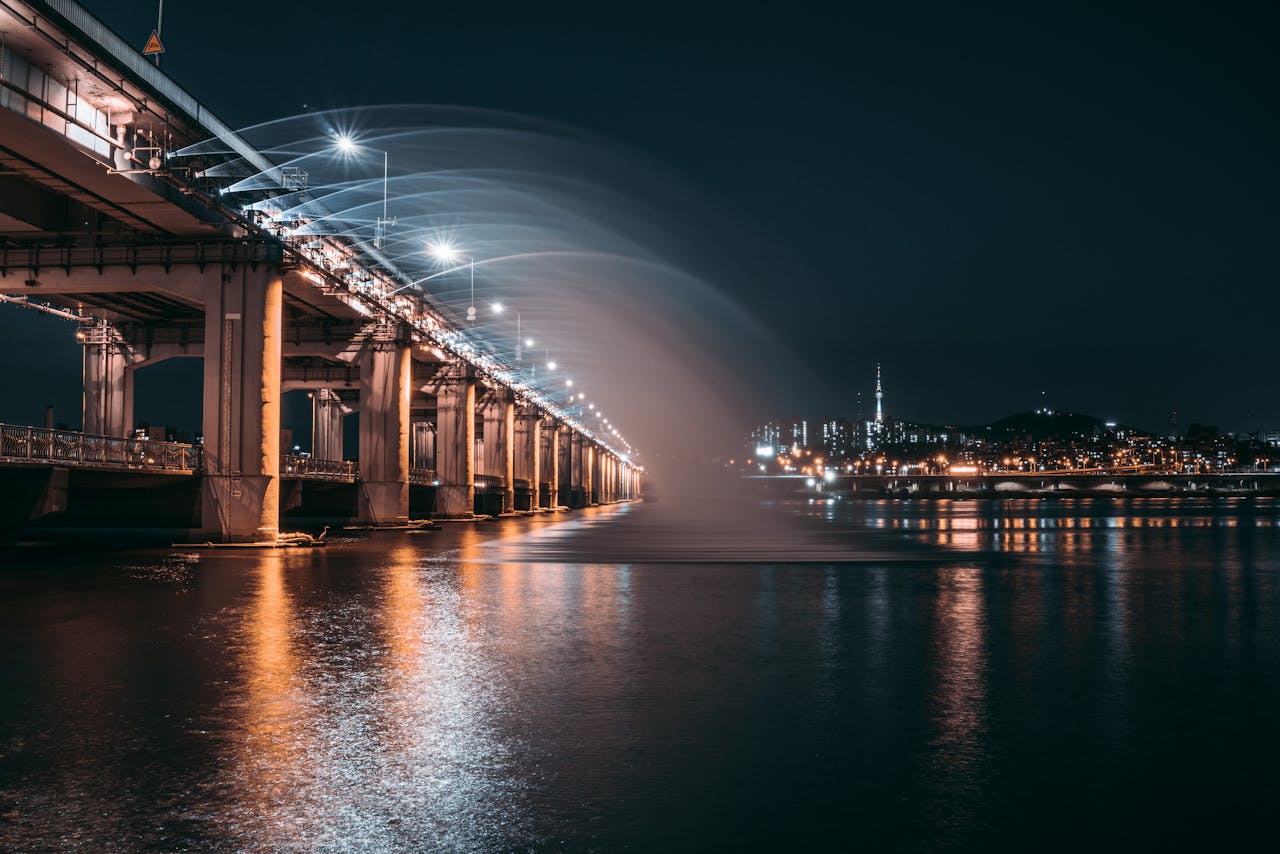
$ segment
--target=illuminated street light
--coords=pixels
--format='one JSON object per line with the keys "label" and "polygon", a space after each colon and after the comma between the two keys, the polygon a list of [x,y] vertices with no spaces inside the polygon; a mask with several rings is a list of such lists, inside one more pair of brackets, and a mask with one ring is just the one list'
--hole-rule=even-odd
{"label": "illuminated street light", "polygon": [[444,263],[451,264],[457,263],[462,257],[461,252],[451,244],[444,241],[433,243],[427,241],[426,246],[428,253],[438,260]]}
{"label": "illuminated street light", "polygon": [[[458,263],[463,256],[461,250],[446,241],[442,241],[435,243],[427,242],[427,252],[443,263],[450,264]],[[477,314],[474,302],[474,257],[466,255],[470,279],[470,297],[466,315],[468,321],[474,324]],[[501,312],[500,304],[495,303],[495,310]]]}
{"label": "illuminated street light", "polygon": [[[396,224],[396,220],[388,218],[389,159],[389,152],[383,149],[384,161],[383,194],[382,216],[376,220],[374,238],[374,246],[377,250],[382,248],[384,235],[387,228]],[[360,150],[361,146],[348,134],[340,134],[335,137],[335,144],[339,152],[346,156],[351,156]]]}

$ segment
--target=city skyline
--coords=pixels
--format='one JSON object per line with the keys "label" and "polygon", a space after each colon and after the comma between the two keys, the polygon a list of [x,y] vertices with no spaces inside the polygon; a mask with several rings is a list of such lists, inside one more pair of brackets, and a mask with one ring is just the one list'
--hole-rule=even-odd
{"label": "city skyline", "polygon": [[765,419],[770,422],[803,421],[822,424],[838,420],[871,424],[892,421],[937,427],[977,427],[1017,415],[1045,410],[1085,414],[1103,421],[1123,424],[1156,435],[1175,435],[1197,426],[1211,425],[1225,433],[1236,435],[1262,434],[1275,436],[1280,442],[1280,424],[1232,425],[1215,418],[1211,413],[1206,415],[1195,411],[1181,413],[1175,408],[1170,409],[1162,425],[1150,425],[1113,417],[1108,413],[1086,412],[1080,408],[1057,403],[1041,392],[1023,408],[996,413],[986,418],[963,420],[944,417],[918,417],[911,414],[903,415],[891,409],[885,401],[892,399],[883,392],[882,371],[883,363],[878,361],[874,363],[874,374],[869,387],[875,408],[869,415],[862,410],[862,392],[854,391],[854,408],[842,412],[832,411],[832,406],[818,412],[815,407],[796,407],[805,411],[798,414],[794,411]]}

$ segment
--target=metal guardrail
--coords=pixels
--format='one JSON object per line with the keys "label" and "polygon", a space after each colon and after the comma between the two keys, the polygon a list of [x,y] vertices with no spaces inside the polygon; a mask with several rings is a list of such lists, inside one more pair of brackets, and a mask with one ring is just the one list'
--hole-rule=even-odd
{"label": "metal guardrail", "polygon": [[[0,463],[47,464],[188,474],[197,474],[201,470],[202,455],[200,446],[151,440],[114,438],[69,431],[0,424]],[[281,454],[281,477],[354,483],[359,477],[359,465],[357,461],[319,459],[304,455]],[[427,468],[410,468],[409,483],[417,485],[436,485],[438,478],[437,471]],[[500,476],[474,475],[474,486],[479,489],[501,489],[503,484]]]}
{"label": "metal guardrail", "polygon": [[302,479],[354,482],[358,475],[358,463],[353,461],[317,459],[309,456],[282,453],[280,469],[282,477],[294,477]]}
{"label": "metal guardrail", "polygon": [[435,485],[437,481],[437,474],[435,470],[427,468],[411,468],[409,474],[409,483],[416,485]]}
{"label": "metal guardrail", "polygon": [[475,488],[480,489],[498,489],[502,488],[503,484],[502,478],[495,475],[485,475],[475,475],[473,482]]}
{"label": "metal guardrail", "polygon": [[0,424],[0,461],[23,463],[51,463],[62,465],[137,470],[186,474],[199,471],[201,462],[201,448],[192,445],[151,440],[115,438],[68,431]]}
{"label": "metal guardrail", "polygon": [[153,244],[123,244],[42,246],[37,244],[0,247],[0,276],[7,275],[10,270],[29,270],[34,277],[44,268],[62,269],[68,273],[75,268],[93,268],[101,272],[109,267],[126,267],[135,272],[141,267],[157,266],[167,270],[180,265],[204,266],[227,263],[281,263],[284,259],[284,249],[273,239],[248,238],[242,239],[176,240]]}

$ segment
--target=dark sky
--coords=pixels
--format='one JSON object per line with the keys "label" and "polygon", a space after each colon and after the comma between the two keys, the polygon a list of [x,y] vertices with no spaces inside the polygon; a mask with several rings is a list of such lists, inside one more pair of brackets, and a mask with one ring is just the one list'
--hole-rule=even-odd
{"label": "dark sky", "polygon": [[[458,104],[530,114],[584,129],[662,163],[732,212],[732,227],[707,227],[715,250],[750,272],[719,285],[775,327],[831,392],[803,407],[808,415],[853,415],[857,390],[869,394],[875,362],[883,362],[888,411],[905,418],[956,422],[990,420],[1040,403],[1160,428],[1176,407],[1181,425],[1200,419],[1237,431],[1280,426],[1276,357],[1280,122],[1276,108],[1278,18],[1263,6],[1081,10],[1029,4],[984,10],[967,3],[889,4],[840,12],[796,3],[687,8],[632,4],[521,4],[171,3],[166,7],[165,69],[234,127],[309,109],[397,102]],[[124,36],[143,44],[154,21],[155,3],[87,0],[86,5]]]}

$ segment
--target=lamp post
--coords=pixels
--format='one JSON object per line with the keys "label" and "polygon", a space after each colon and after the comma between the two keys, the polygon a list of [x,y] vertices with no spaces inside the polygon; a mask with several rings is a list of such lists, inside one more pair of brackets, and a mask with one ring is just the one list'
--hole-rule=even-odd
{"label": "lamp post", "polygon": [[[449,264],[456,264],[464,257],[462,252],[451,244],[443,241],[435,243],[427,243],[427,252],[441,262]],[[477,314],[475,306],[474,281],[474,256],[466,255],[470,279],[470,294],[469,303],[466,314],[467,320],[474,325]]]}
{"label": "lamp post", "polygon": [[[376,219],[374,238],[374,249],[382,249],[385,231],[388,227],[396,224],[396,219],[388,219],[389,173],[389,152],[383,149],[384,162],[382,215]],[[335,142],[337,149],[345,155],[354,155],[361,147],[353,138],[345,134],[336,137]]]}

